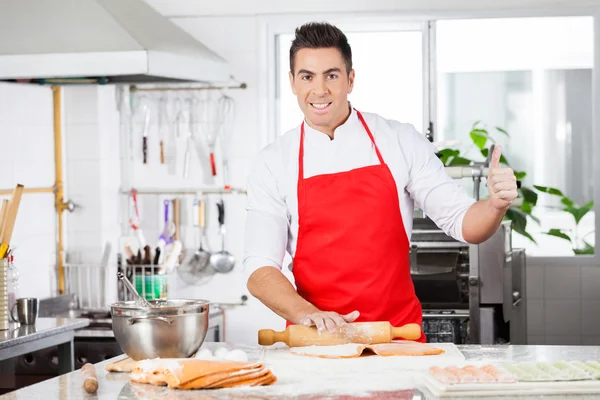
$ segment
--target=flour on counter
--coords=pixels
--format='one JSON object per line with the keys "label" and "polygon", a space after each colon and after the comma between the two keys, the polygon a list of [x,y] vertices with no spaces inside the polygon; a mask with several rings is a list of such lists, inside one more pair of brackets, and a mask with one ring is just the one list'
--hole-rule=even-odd
{"label": "flour on counter", "polygon": [[357,357],[361,354],[365,347],[361,344],[349,343],[351,344],[346,344],[326,346],[316,346],[294,347],[290,348],[290,352],[297,355],[306,356],[329,358]]}
{"label": "flour on counter", "polygon": [[416,387],[416,378],[431,366],[446,366],[464,362],[464,357],[455,345],[450,343],[436,343],[437,346],[445,350],[444,354],[432,356],[394,357],[382,357],[374,355],[363,355],[362,357],[337,359],[299,356],[290,353],[290,347],[276,345],[263,349],[258,360],[276,376],[277,380],[273,385],[262,387],[242,387],[230,389],[220,389],[219,394],[226,398],[249,397],[254,396],[266,399],[276,399],[306,395],[332,396],[337,395],[351,395],[355,398],[360,397],[373,397],[371,393],[408,390]]}

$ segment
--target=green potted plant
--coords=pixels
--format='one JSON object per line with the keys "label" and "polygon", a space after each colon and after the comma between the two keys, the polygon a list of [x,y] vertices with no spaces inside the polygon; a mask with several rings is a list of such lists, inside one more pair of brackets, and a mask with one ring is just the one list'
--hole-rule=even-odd
{"label": "green potted plant", "polygon": [[[517,232],[537,244],[534,238],[527,230],[528,218],[539,224],[539,220],[533,213],[538,201],[539,193],[559,197],[562,211],[569,213],[574,218],[575,228],[571,231],[563,229],[553,228],[543,233],[566,240],[571,243],[574,254],[579,255],[588,254],[594,254],[594,247],[585,239],[591,232],[581,237],[579,230],[579,225],[582,219],[593,207],[594,203],[591,201],[583,205],[579,205],[562,193],[559,189],[537,185],[530,187],[521,185],[518,190],[521,201],[516,205],[511,206],[507,211],[505,219],[511,221],[513,231]],[[472,126],[469,136],[473,144],[484,159],[488,158],[490,146],[497,143],[495,139],[480,121],[476,121]],[[445,166],[463,166],[470,165],[476,161],[468,158],[458,149],[445,148],[438,151],[438,156]],[[515,175],[518,180],[522,181],[527,175],[525,171],[515,171]],[[494,127],[495,131],[508,137],[508,133],[504,128]],[[509,160],[502,154],[500,162],[510,167]]]}

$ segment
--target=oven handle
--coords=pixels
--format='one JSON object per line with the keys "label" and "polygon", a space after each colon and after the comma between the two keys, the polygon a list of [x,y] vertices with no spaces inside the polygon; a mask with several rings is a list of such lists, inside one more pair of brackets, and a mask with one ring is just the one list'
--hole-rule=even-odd
{"label": "oven handle", "polygon": [[169,324],[173,323],[173,319],[165,317],[142,316],[136,316],[138,317],[132,317],[128,319],[129,324],[132,325],[142,320],[153,320],[160,321]]}

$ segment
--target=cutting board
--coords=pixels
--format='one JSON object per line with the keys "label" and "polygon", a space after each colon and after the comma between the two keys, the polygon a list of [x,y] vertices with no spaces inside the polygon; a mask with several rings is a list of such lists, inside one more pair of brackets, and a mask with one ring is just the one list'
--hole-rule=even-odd
{"label": "cutting board", "polygon": [[419,380],[421,381],[423,388],[435,397],[440,398],[470,397],[479,398],[485,396],[492,396],[497,395],[508,396],[512,395],[527,396],[550,395],[589,394],[600,394],[600,381],[580,381],[558,382],[522,382],[499,384],[474,384],[446,385],[440,382],[428,374],[423,373]]}

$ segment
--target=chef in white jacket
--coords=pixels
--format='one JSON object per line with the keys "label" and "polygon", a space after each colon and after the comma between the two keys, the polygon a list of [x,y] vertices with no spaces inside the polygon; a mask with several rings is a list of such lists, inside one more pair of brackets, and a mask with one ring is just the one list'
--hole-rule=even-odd
{"label": "chef in white jacket", "polygon": [[[517,195],[516,179],[512,170],[499,165],[501,148],[495,148],[487,180],[489,198],[476,202],[448,175],[427,139],[409,124],[386,119],[376,114],[354,109],[348,100],[355,80],[351,49],[346,37],[338,28],[326,23],[309,23],[298,28],[290,49],[290,83],[304,116],[297,127],[280,136],[260,152],[249,175],[244,267],[249,277],[246,285],[251,293],[290,324],[315,325],[320,330],[334,331],[350,321],[388,321],[395,326],[411,323],[421,324],[422,310],[415,293],[410,274],[409,247],[415,202],[442,230],[455,239],[470,243],[482,243],[496,231],[508,208]],[[293,256],[292,268],[296,289],[281,272],[286,251]]]}

